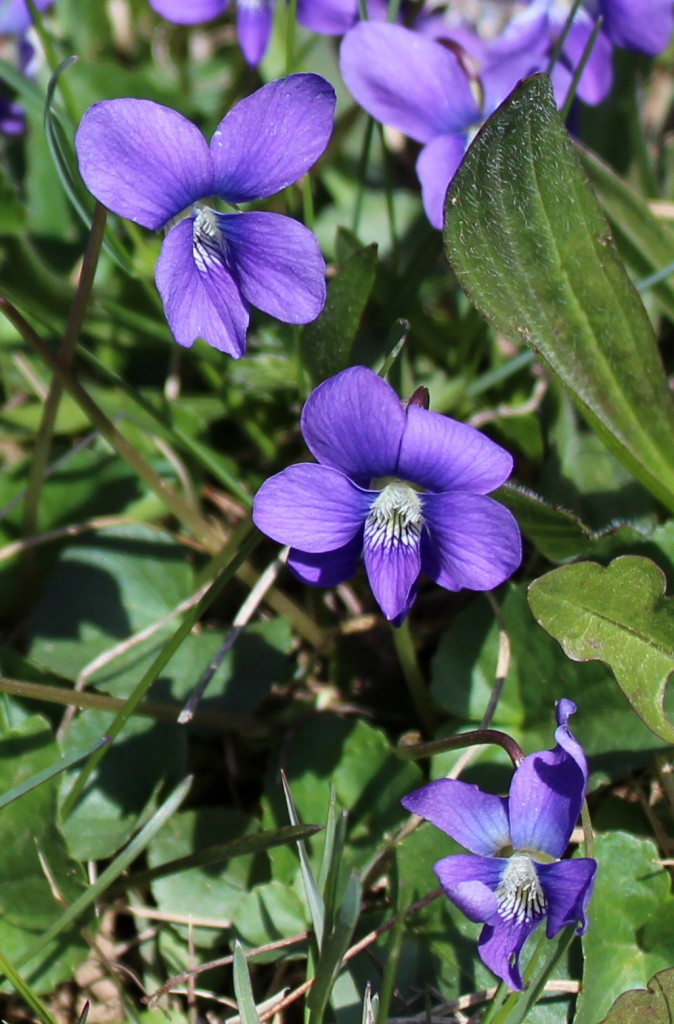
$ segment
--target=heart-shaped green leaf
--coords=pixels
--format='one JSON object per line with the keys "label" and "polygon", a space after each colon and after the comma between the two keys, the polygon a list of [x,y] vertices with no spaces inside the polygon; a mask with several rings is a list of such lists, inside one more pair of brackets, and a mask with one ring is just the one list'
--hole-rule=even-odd
{"label": "heart-shaped green leaf", "polygon": [[558,113],[547,76],[535,76],[525,81],[486,123],[474,141],[450,187],[446,200],[444,238],[447,256],[458,279],[477,307],[504,335],[529,345],[571,392],[586,418],[609,448],[652,493],[674,509],[674,462],[671,439],[674,434],[674,407],[647,313],[627,276],[596,198],[588,185]]}
{"label": "heart-shaped green leaf", "polygon": [[535,581],[529,588],[529,604],[536,619],[562,646],[567,656],[577,661],[602,660],[611,668],[618,683],[638,715],[655,734],[668,742],[674,742],[674,727],[665,716],[663,708],[664,692],[669,675],[674,669],[674,605],[664,596],[665,576],[650,559],[628,555],[617,558],[606,567],[589,562],[565,566],[554,570]]}
{"label": "heart-shaped green leaf", "polygon": [[674,1016],[674,967],[654,975],[648,982],[648,990],[641,989],[624,992],[615,1002],[601,1024],[652,1024],[670,1024]]}

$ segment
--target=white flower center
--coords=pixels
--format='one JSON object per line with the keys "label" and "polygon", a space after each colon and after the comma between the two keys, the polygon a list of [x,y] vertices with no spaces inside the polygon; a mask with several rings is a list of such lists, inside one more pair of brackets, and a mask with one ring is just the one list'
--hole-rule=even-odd
{"label": "white flower center", "polygon": [[204,271],[208,270],[208,265],[214,262],[221,263],[226,249],[226,242],[218,224],[216,211],[208,207],[197,207],[193,225],[193,256],[198,269]]}
{"label": "white flower center", "polygon": [[385,486],[374,501],[371,507],[365,523],[365,538],[371,547],[385,546],[391,548],[401,545],[406,546],[417,546],[423,525],[422,504],[420,495],[408,484],[402,481],[394,480]]}
{"label": "white flower center", "polygon": [[528,854],[517,851],[510,856],[500,882],[495,892],[498,902],[498,912],[501,918],[507,921],[514,920],[518,924],[545,913],[547,902],[537,874],[535,863]]}

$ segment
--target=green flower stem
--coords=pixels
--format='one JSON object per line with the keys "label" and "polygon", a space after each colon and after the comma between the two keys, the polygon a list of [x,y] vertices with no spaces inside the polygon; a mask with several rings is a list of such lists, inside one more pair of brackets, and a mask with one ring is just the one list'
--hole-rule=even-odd
{"label": "green flower stem", "polygon": [[575,69],[560,115],[564,122],[568,118],[573,100],[575,99],[577,87],[603,24],[603,19],[600,15],[595,23],[591,34],[584,49],[582,56]]}
{"label": "green flower stem", "polygon": [[434,733],[436,726],[436,720],[426,682],[419,665],[413,640],[409,626],[409,620],[407,619],[398,627],[393,627],[394,644],[413,705],[420,721],[429,735]]}
{"label": "green flower stem", "polygon": [[357,189],[354,205],[352,224],[352,230],[355,235],[358,235],[365,194],[365,181],[370,155],[374,130],[374,121],[369,115],[363,137],[361,154],[359,159]]}
{"label": "green flower stem", "polygon": [[296,16],[297,0],[290,0],[288,5],[286,29],[286,75],[291,74],[294,68],[294,63]]}
{"label": "green flower stem", "polygon": [[[23,537],[33,536],[37,531],[40,494],[48,462],[55,424],[64,387],[62,379],[54,375],[43,409],[41,420],[36,436],[24,501],[22,532]],[[59,359],[64,368],[70,368],[86,311],[104,235],[107,211],[100,203],[96,203],[92,223],[91,231],[83,260],[78,286],[68,318],[59,353]]]}

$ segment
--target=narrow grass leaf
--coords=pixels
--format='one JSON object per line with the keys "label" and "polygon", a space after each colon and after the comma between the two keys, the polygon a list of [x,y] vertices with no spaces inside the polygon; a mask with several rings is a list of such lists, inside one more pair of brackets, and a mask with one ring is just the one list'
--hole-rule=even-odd
{"label": "narrow grass leaf", "polygon": [[[325,907],[322,895],[311,868],[307,850],[304,841],[297,841],[297,847],[305,893],[314,931],[319,950],[322,946],[325,934]],[[301,825],[286,776],[283,772],[281,776],[288,813],[292,825],[296,826]]]}
{"label": "narrow grass leaf", "polygon": [[66,770],[78,762],[84,759],[109,742],[109,737],[104,737],[62,758],[46,768],[30,777],[11,789],[0,795],[0,809],[1,809],[31,790],[39,786],[61,772]]}
{"label": "narrow grass leaf", "polygon": [[260,1020],[254,1000],[248,966],[241,944],[237,939],[234,946],[233,963],[233,978],[235,995],[240,1015],[241,1024],[260,1024]]}

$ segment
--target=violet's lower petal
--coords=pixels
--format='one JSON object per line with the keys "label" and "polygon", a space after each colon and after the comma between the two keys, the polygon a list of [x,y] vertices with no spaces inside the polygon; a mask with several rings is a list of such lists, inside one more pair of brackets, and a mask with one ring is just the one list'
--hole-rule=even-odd
{"label": "violet's lower petal", "polygon": [[170,328],[176,341],[183,346],[190,346],[199,336],[213,347],[237,359],[243,354],[249,317],[248,308],[240,293],[238,286],[222,263],[214,262],[207,270],[200,271],[195,262],[193,251],[193,221],[187,218],[172,228],[164,241],[156,267],[155,277]]}
{"label": "violet's lower petal", "polygon": [[[0,35],[22,35],[33,23],[32,16],[25,0],[4,0],[0,5]],[[54,0],[35,0],[38,11],[44,11],[50,7]]]}
{"label": "violet's lower petal", "polygon": [[443,226],[445,196],[449,185],[466,151],[467,145],[467,136],[461,132],[437,137],[425,145],[417,158],[416,171],[421,185],[424,210],[432,226],[440,230]]}
{"label": "violet's lower petal", "polygon": [[238,282],[245,298],[254,306],[286,323],[303,324],[315,320],[325,304],[325,263],[314,235],[302,224],[284,215],[262,212],[250,212],[239,214],[217,214],[217,223],[223,235],[228,266]]}
{"label": "violet's lower petal", "polygon": [[357,22],[359,15],[358,0],[297,0],[296,16],[298,23],[311,30],[322,34],[333,35],[340,35],[347,31]]}
{"label": "violet's lower petal", "polygon": [[517,769],[511,784],[509,800],[510,827],[514,849],[534,850],[556,858],[563,855],[578,817],[585,793],[585,778],[576,761],[559,746],[553,750],[537,752],[526,757]]}
{"label": "violet's lower petal", "polygon": [[257,66],[263,58],[268,46],[272,28],[273,0],[237,0],[237,36],[239,45],[247,63],[252,66]]}
{"label": "violet's lower petal", "polygon": [[372,495],[360,489],[339,471],[310,462],[291,466],[265,481],[255,496],[253,510],[253,520],[260,530],[278,542],[309,553],[331,552],[344,546],[360,531],[372,500]]}
{"label": "violet's lower petal", "polygon": [[526,920],[518,921],[513,919],[506,921],[496,915],[483,929],[478,942],[478,952],[483,962],[496,975],[517,991],[521,991],[523,986],[519,962],[519,955],[527,939],[543,919],[539,915]]}
{"label": "violet's lower petal", "polygon": [[333,87],[323,78],[315,74],[301,73],[270,82],[237,103],[219,124],[210,145],[214,169],[213,192],[231,203],[239,203],[272,195],[294,182],[307,172],[324,151],[332,132],[336,99]]}
{"label": "violet's lower petal", "polygon": [[212,20],[220,16],[229,5],[229,0],[182,0],[149,0],[150,6],[159,14],[166,19],[177,24],[197,24]]}
{"label": "violet's lower petal", "polygon": [[[596,38],[577,86],[577,96],[589,105],[597,105],[604,101],[610,93],[613,85],[613,48],[606,34],[601,30]],[[574,19],[563,46],[562,57],[573,72],[579,66],[595,26],[594,19],[590,18],[581,8]]]}
{"label": "violet's lower petal", "polygon": [[25,112],[21,106],[15,102],[5,97],[0,97],[0,134],[8,136],[14,136],[22,134],[26,128]]}
{"label": "violet's lower petal", "polygon": [[481,591],[493,589],[512,575],[521,563],[521,539],[516,520],[505,507],[485,496],[458,492],[448,492],[440,494],[426,493],[423,497],[424,519],[427,527],[422,536],[422,571],[442,587],[455,592],[463,588]]}
{"label": "violet's lower petal", "polygon": [[421,563],[419,543],[373,543],[368,537],[368,531],[366,526],[363,547],[363,560],[373,594],[385,617],[395,625],[400,625],[408,615],[415,598]]}
{"label": "violet's lower petal", "polygon": [[448,898],[473,922],[485,922],[490,920],[497,911],[498,902],[495,893],[507,862],[502,859],[465,854],[457,854],[442,859],[434,864],[434,870]]}
{"label": "violet's lower petal", "polygon": [[547,936],[552,939],[564,926],[577,923],[579,935],[586,930],[586,911],[593,889],[597,866],[596,860],[588,858],[578,858],[554,863],[537,865],[537,873],[547,901]]}
{"label": "violet's lower petal", "polygon": [[364,486],[368,486],[373,478],[392,476],[395,471],[406,417],[400,400],[390,385],[370,369],[355,365],[320,384],[308,398],[301,415],[301,428],[306,443],[312,453],[322,464],[336,468]]}
{"label": "violet's lower petal", "polygon": [[512,456],[503,448],[472,427],[443,415],[412,405],[408,407],[396,474],[401,477],[433,491],[461,490],[477,494],[485,494],[499,487],[511,474],[513,463]]}
{"label": "violet's lower petal", "polygon": [[355,537],[341,548],[330,552],[308,553],[291,547],[287,560],[288,566],[299,579],[312,586],[323,587],[335,586],[348,580],[355,574],[362,549],[362,532],[359,532]]}
{"label": "violet's lower petal", "polygon": [[399,25],[381,22],[364,21],[355,26],[344,38],[340,51],[340,66],[345,83],[359,104],[376,119],[424,144],[437,136],[462,131],[479,118],[479,112],[467,76],[455,55],[440,43]]}
{"label": "violet's lower petal", "polygon": [[604,20],[603,29],[615,46],[639,51],[652,56],[658,54],[666,47],[674,29],[674,7],[671,0],[647,0],[640,2],[633,0],[600,0],[600,10]]}
{"label": "violet's lower petal", "polygon": [[197,199],[212,194],[212,164],[207,144],[197,127],[176,111],[148,100],[128,98],[107,100],[96,103],[85,112],[76,134],[75,141],[80,171],[89,191],[110,210],[150,229],[157,230]]}
{"label": "violet's lower petal", "polygon": [[405,809],[426,819],[449,835],[473,854],[492,858],[511,843],[506,799],[484,792],[474,785],[451,779],[440,779],[427,784],[403,798],[401,802]]}

